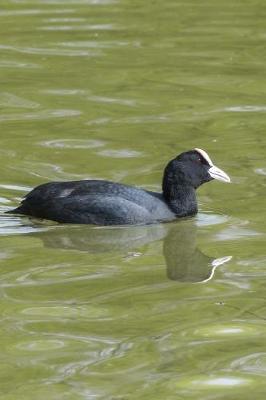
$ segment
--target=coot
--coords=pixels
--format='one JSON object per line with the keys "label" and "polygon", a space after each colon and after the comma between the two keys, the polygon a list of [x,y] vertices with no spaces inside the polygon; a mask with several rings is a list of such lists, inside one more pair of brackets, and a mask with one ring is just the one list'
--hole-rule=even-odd
{"label": "coot", "polygon": [[154,192],[123,184],[102,180],[87,180],[64,182],[52,182],[43,184],[35,188],[25,196],[19,207],[7,212],[17,214],[22,214],[63,223],[90,224],[103,225],[148,224],[158,222],[164,222],[173,220],[177,218],[195,215],[197,211],[196,190],[200,185],[213,179],[230,182],[229,176],[223,171],[215,166],[206,152],[198,148],[182,153],[168,163],[164,171],[162,186],[162,193]]}

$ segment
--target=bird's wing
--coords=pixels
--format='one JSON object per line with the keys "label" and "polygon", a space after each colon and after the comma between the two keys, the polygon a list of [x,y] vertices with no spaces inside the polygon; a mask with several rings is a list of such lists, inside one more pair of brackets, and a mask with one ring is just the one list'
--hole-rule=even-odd
{"label": "bird's wing", "polygon": [[85,194],[81,195],[61,198],[49,199],[39,207],[36,203],[34,207],[35,209],[34,214],[36,217],[54,220],[63,223],[75,223],[94,224],[109,225],[132,224],[138,224],[150,221],[151,214],[146,209],[132,202],[121,197],[103,195],[89,195]]}

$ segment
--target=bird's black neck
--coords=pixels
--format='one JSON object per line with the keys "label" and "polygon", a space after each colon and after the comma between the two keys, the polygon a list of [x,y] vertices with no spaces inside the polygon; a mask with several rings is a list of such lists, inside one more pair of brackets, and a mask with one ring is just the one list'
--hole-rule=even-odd
{"label": "bird's black neck", "polygon": [[163,195],[168,205],[173,212],[179,217],[191,216],[196,214],[198,210],[197,205],[195,189],[190,186],[176,185],[178,186],[170,187],[163,191]]}

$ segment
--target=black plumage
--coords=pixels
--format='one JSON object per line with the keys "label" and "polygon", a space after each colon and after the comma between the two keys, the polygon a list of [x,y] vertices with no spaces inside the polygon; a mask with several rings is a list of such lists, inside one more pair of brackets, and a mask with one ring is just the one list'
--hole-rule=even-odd
{"label": "black plumage", "polygon": [[203,150],[195,149],[181,154],[169,162],[164,171],[162,187],[162,193],[153,192],[123,184],[100,180],[88,180],[65,182],[51,182],[40,185],[27,194],[19,207],[7,212],[18,214],[23,214],[44,219],[52,220],[62,223],[71,223],[105,225],[146,224],[170,221],[176,218],[195,215],[197,211],[196,189],[202,184],[215,178],[224,181],[230,181],[229,177],[221,170],[213,165],[208,155]]}

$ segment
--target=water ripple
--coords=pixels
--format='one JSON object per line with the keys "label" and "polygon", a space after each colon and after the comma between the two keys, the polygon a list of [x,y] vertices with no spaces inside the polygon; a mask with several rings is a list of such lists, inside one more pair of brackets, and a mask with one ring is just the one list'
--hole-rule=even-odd
{"label": "water ripple", "polygon": [[224,108],[224,111],[231,112],[265,112],[266,110],[266,106],[264,105],[240,105],[238,106],[233,106]]}
{"label": "water ripple", "polygon": [[57,48],[25,47],[20,47],[1,44],[0,49],[5,50],[21,53],[30,54],[42,55],[51,56],[67,56],[71,57],[80,56],[88,57],[98,56],[101,54],[99,50],[98,51],[80,50],[72,49],[74,50],[64,50],[61,48]]}
{"label": "water ripple", "polygon": [[136,100],[128,99],[114,98],[102,96],[90,95],[92,96],[88,96],[88,100],[97,102],[102,103],[109,103],[122,105],[129,106],[136,106],[137,103]]}
{"label": "water ripple", "polygon": [[211,324],[207,324],[206,326],[198,327],[191,333],[198,338],[216,338],[232,340],[233,337],[237,337],[239,341],[241,339],[245,340],[248,337],[256,337],[261,335],[265,335],[266,329],[263,323],[259,324],[257,321],[256,324],[249,323],[245,321],[241,322],[236,321],[231,323]]}
{"label": "water ripple", "polygon": [[255,172],[256,174],[265,176],[266,174],[266,168],[258,168],[254,170],[256,171]]}
{"label": "water ripple", "polygon": [[49,110],[44,110],[37,112],[33,113],[9,114],[4,114],[0,115],[0,122],[10,121],[29,120],[43,120],[53,118],[62,118],[78,116],[82,114],[81,111],[76,110],[64,109],[53,109]]}
{"label": "water ripple", "polygon": [[0,68],[23,68],[28,69],[43,68],[39,65],[34,63],[23,62],[19,61],[7,60],[0,60]]}
{"label": "water ripple", "polygon": [[6,189],[14,191],[20,191],[25,192],[31,190],[32,188],[28,186],[17,185],[5,184],[0,184],[0,188]]}
{"label": "water ripple", "polygon": [[[22,221],[21,218],[13,216],[6,216],[2,214],[0,214],[0,236],[15,235],[26,234],[34,232],[42,232],[48,229],[49,228],[41,225],[31,224],[30,222]],[[6,206],[3,211],[7,210]]]}
{"label": "water ripple", "polygon": [[52,351],[56,349],[57,350],[61,348],[65,347],[65,342],[63,341],[48,339],[37,340],[31,339],[30,341],[26,342],[19,342],[16,347],[16,348],[21,350],[36,351]]}
{"label": "water ripple", "polygon": [[229,217],[225,215],[221,215],[212,213],[207,213],[199,212],[196,217],[196,222],[198,226],[208,226],[213,225],[222,224],[228,221]]}
{"label": "water ripple", "polygon": [[33,9],[13,10],[4,10],[6,11],[1,10],[0,13],[0,17],[19,16],[35,15],[44,14],[56,14],[69,13],[75,11],[72,9],[68,9],[64,8],[66,9],[55,9],[51,10],[47,9],[41,10],[43,9]]}
{"label": "water ripple", "polygon": [[226,240],[233,240],[242,239],[259,236],[263,234],[261,233],[251,229],[243,228],[245,227],[233,226],[229,226],[217,234],[216,235],[216,239],[221,241]]}
{"label": "water ripple", "polygon": [[51,18],[43,19],[43,21],[48,22],[85,22],[86,20],[85,18],[75,17],[77,18],[73,17],[59,17],[57,18]]}
{"label": "water ripple", "polygon": [[50,26],[52,25],[39,27],[38,30],[43,31],[110,31],[115,29],[119,29],[112,24],[89,24],[83,25],[77,24],[79,25],[60,25]]}
{"label": "water ripple", "polygon": [[34,109],[40,107],[40,104],[36,102],[30,101],[21,97],[15,95],[11,93],[4,92],[0,92],[0,106],[10,107],[19,108],[27,108]]}
{"label": "water ripple", "polygon": [[[161,123],[168,123],[173,122],[172,118],[170,116],[164,115],[152,115],[148,116],[147,115],[143,116],[139,116],[113,119],[109,117],[105,117],[97,118],[97,119],[86,122],[86,125],[93,125],[114,124],[140,124]],[[138,105],[137,101],[133,102],[131,104],[126,101],[127,102],[122,105]],[[109,102],[118,103],[118,101],[112,100],[114,101]],[[108,102],[108,101],[104,101],[104,102]]]}
{"label": "water ripple", "polygon": [[141,152],[133,150],[127,149],[114,150],[110,149],[105,149],[107,150],[102,150],[96,153],[98,154],[98,155],[106,157],[117,158],[130,158],[139,157],[143,155]]}
{"label": "water ripple", "polygon": [[[86,270],[86,268],[79,267],[78,273],[72,269],[72,263],[63,263],[49,266],[37,267],[28,270],[23,273],[20,271],[19,275],[13,272],[5,274],[2,274],[0,281],[2,282],[1,287],[32,287],[33,289],[36,287],[61,284],[69,282],[89,281],[94,280],[101,279],[104,277],[107,279],[112,279],[117,272],[117,267],[111,265],[106,268],[102,268],[101,272],[95,271],[94,272]],[[22,233],[36,232],[45,230],[45,228],[35,229],[30,229],[27,225],[28,231]],[[52,228],[47,226],[46,229],[47,230]]]}
{"label": "water ripple", "polygon": [[266,371],[266,353],[264,352],[259,352],[261,353],[257,353],[249,354],[243,357],[239,358],[235,360],[231,363],[231,368],[254,374],[258,374],[265,375]]}
{"label": "water ripple", "polygon": [[43,92],[41,93],[46,93],[48,94],[64,96],[67,95],[82,95],[86,93],[84,90],[78,89],[46,89],[41,91]]}
{"label": "water ripple", "polygon": [[[103,5],[116,4],[117,2],[117,0],[67,0],[67,5],[68,4],[81,5]],[[66,0],[45,0],[46,4],[60,4],[65,5],[66,1]]]}
{"label": "water ripple", "polygon": [[204,375],[195,376],[191,376],[189,380],[181,380],[174,386],[181,389],[202,391],[214,389],[212,390],[229,390],[235,387],[244,386],[253,386],[254,383],[252,377],[239,376],[235,376],[234,377],[232,373],[227,375],[223,374],[223,375],[214,374],[207,377]]}
{"label": "water ripple", "polygon": [[57,140],[53,140],[41,142],[40,144],[46,147],[59,148],[80,149],[86,149],[97,148],[101,147],[105,145],[104,141],[89,139],[59,139]]}
{"label": "water ripple", "polygon": [[26,308],[21,312],[26,315],[42,317],[48,318],[55,318],[59,317],[64,319],[67,318],[72,319],[70,318],[76,317],[90,319],[101,318],[105,318],[110,316],[107,309],[102,306],[97,307],[92,305],[74,306],[61,306],[54,306],[46,307],[44,306],[40,307],[36,307]]}
{"label": "water ripple", "polygon": [[83,41],[77,41],[61,42],[57,44],[59,45],[67,47],[68,47],[97,48],[103,48],[103,49],[107,48],[127,47],[140,47],[142,42],[138,41],[131,41],[133,42],[127,41],[118,40],[112,41],[91,41],[85,40]]}

